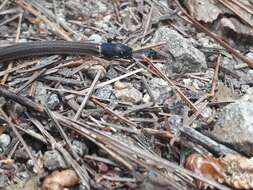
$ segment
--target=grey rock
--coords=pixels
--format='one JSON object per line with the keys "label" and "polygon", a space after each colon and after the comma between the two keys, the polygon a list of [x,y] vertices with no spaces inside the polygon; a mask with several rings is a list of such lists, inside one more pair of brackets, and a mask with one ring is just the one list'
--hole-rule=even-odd
{"label": "grey rock", "polygon": [[117,89],[114,90],[115,95],[119,100],[128,102],[137,103],[141,101],[142,99],[142,93],[140,91],[133,87],[131,83],[121,83],[120,85],[119,83]]}
{"label": "grey rock", "polygon": [[242,86],[241,84],[241,92],[246,93],[248,93],[246,92],[250,89],[250,85],[243,84]]}
{"label": "grey rock", "polygon": [[[152,79],[148,81],[148,83],[150,86],[151,91],[153,96],[154,96],[155,101],[159,103],[163,103],[165,101],[166,97],[170,96],[173,92],[173,89],[169,86],[167,82],[162,79],[158,78],[152,78]],[[146,99],[148,97],[150,98],[148,94],[145,94],[144,98]],[[144,100],[145,102],[148,100]]]}
{"label": "grey rock", "polygon": [[53,150],[45,152],[43,159],[44,159],[44,167],[48,169],[48,170],[63,169],[68,168],[69,166],[69,165],[65,160],[61,154],[56,150]]}
{"label": "grey rock", "polygon": [[84,156],[84,155],[88,154],[89,150],[86,144],[83,142],[77,140],[73,140],[72,145],[72,146],[80,156]]}
{"label": "grey rock", "polygon": [[246,83],[251,83],[252,85],[253,77],[253,71],[251,68],[249,71],[248,69],[246,76],[245,77]]}
{"label": "grey rock", "polygon": [[192,44],[189,40],[184,38],[184,37],[174,30],[170,29],[166,27],[161,27],[156,31],[154,39],[155,42],[160,42],[164,41],[167,42],[167,43],[164,49],[167,53],[171,55],[175,58],[175,62],[173,62],[172,68],[173,72],[201,72],[206,70],[207,68],[206,59],[204,54],[192,45]]}
{"label": "grey rock", "polygon": [[250,52],[245,55],[252,60],[253,60],[253,52]]}
{"label": "grey rock", "polygon": [[107,41],[100,35],[98,34],[91,34],[93,35],[89,36],[88,40],[89,40],[95,43],[103,43]]}
{"label": "grey rock", "polygon": [[243,101],[248,101],[253,103],[253,87],[252,87],[248,89],[247,89],[246,93],[239,99]]}
{"label": "grey rock", "polygon": [[202,112],[203,113],[201,113],[203,118],[207,119],[211,117],[213,113],[213,110],[209,107],[208,106],[206,107],[205,108]]}
{"label": "grey rock", "polygon": [[30,157],[29,156],[24,148],[20,148],[16,150],[15,155],[15,159],[20,160],[18,159],[23,160],[29,160]]}
{"label": "grey rock", "polygon": [[8,176],[6,175],[0,175],[0,187],[1,189],[7,186],[8,182]]}
{"label": "grey rock", "polygon": [[107,85],[103,87],[96,90],[95,95],[96,96],[99,98],[107,99],[111,99],[115,100],[116,99],[114,95],[112,86],[111,85]]}
{"label": "grey rock", "polygon": [[236,151],[241,152],[249,156],[253,156],[253,137],[252,139],[253,133],[253,103],[246,101],[237,101],[237,102],[230,104],[223,108],[215,125],[213,129],[210,133],[210,136],[217,140],[234,148]]}
{"label": "grey rock", "polygon": [[99,78],[101,79],[105,77],[106,73],[106,72],[105,68],[101,65],[92,65],[87,71],[87,75],[92,79],[94,79],[100,69],[102,71]]}
{"label": "grey rock", "polygon": [[35,96],[38,101],[43,104],[45,104],[48,96],[47,91],[45,87],[42,82],[38,82],[36,87]]}
{"label": "grey rock", "polygon": [[182,120],[183,120],[181,116],[177,115],[171,115],[168,119],[168,123],[170,127],[173,127],[171,128],[175,131],[177,131],[177,130],[182,124]]}
{"label": "grey rock", "polygon": [[109,80],[117,77],[121,74],[115,69],[114,68],[113,66],[109,66],[109,68],[106,74],[106,78],[110,79]]}
{"label": "grey rock", "polygon": [[[241,69],[238,68],[241,68],[237,66],[241,64],[242,63],[237,63],[239,62],[231,58],[225,57],[224,57],[222,65],[222,67],[230,72],[235,74],[238,78],[239,79],[233,78],[232,82],[235,88],[239,88],[242,86],[240,85],[248,84],[252,84],[253,78],[253,70],[251,69],[247,69],[249,70],[245,71]],[[236,68],[237,68],[239,69],[235,69]],[[246,71],[246,75],[245,73]]]}
{"label": "grey rock", "polygon": [[26,169],[25,171],[19,172],[18,171],[17,176],[18,178],[23,180],[24,179],[28,179],[30,177],[28,172]]}
{"label": "grey rock", "polygon": [[52,94],[47,98],[47,102],[46,103],[49,109],[54,110],[55,110],[59,107],[60,103],[60,101],[58,95],[53,93],[54,94]]}
{"label": "grey rock", "polygon": [[3,133],[3,134],[0,135],[0,146],[4,148],[8,146],[9,145],[11,141],[11,137],[8,135]]}

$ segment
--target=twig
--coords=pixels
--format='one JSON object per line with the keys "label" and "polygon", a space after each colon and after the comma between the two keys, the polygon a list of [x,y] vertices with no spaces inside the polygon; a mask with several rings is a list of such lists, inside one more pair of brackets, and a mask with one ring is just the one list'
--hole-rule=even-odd
{"label": "twig", "polygon": [[[20,35],[21,25],[22,21],[23,13],[20,13],[19,15],[19,19],[18,24],[16,37],[15,42],[18,42],[19,40]],[[1,82],[1,84],[5,84],[5,82],[6,82],[8,78],[8,74],[6,74],[3,78]],[[11,62],[8,66],[7,70],[9,70],[13,67],[13,63]]]}
{"label": "twig", "polygon": [[11,128],[23,146],[28,154],[34,165],[34,171],[39,172],[39,165],[37,164],[36,160],[32,154],[26,143],[23,138],[20,134],[16,128],[11,122],[6,114],[2,109],[3,108],[0,108],[0,112],[1,114],[5,119],[5,120],[7,123]]}
{"label": "twig", "polygon": [[40,113],[43,113],[44,111],[44,109],[42,105],[36,103],[29,99],[25,97],[20,95],[15,95],[17,94],[7,89],[5,86],[1,85],[0,86],[0,96],[2,96],[8,99],[10,99],[24,106],[32,109]]}
{"label": "twig", "polygon": [[91,100],[93,102],[97,105],[102,108],[110,114],[116,117],[120,120],[132,127],[136,128],[137,126],[137,124],[130,121],[124,117],[120,115],[112,110],[96,99],[92,97]]}
{"label": "twig", "polygon": [[51,119],[55,126],[57,128],[64,140],[67,144],[72,153],[76,160],[80,160],[80,159],[75,150],[72,146],[72,145],[67,135],[59,123],[54,117],[53,113],[46,107],[48,106],[45,106],[45,110],[49,117]]}
{"label": "twig", "polygon": [[0,8],[0,10],[5,6],[8,1],[9,0],[5,0],[1,3]]}
{"label": "twig", "polygon": [[218,76],[219,70],[221,59],[221,55],[219,55],[217,59],[217,63],[216,64],[214,73],[212,81],[212,85],[211,90],[209,94],[210,97],[214,97],[215,96],[215,92],[218,80]]}
{"label": "twig", "polygon": [[197,113],[198,109],[184,94],[174,83],[172,80],[171,80],[158,69],[152,62],[149,58],[145,57],[144,56],[144,60],[155,70],[156,74],[157,75],[161,78],[169,83],[169,85],[171,85],[185,102],[186,102],[187,105],[190,106],[191,110],[192,108],[195,113],[196,111]]}
{"label": "twig", "polygon": [[53,32],[55,32],[60,35],[63,39],[70,41],[72,41],[72,40],[69,36],[67,32],[66,32],[61,28],[54,23],[50,21],[47,17],[44,16],[39,12],[30,5],[32,4],[29,4],[23,0],[16,0],[16,3],[20,6],[28,11],[35,16],[39,18],[47,24],[51,28]]}
{"label": "twig", "polygon": [[46,138],[49,143],[51,144],[52,148],[56,148],[63,156],[68,163],[70,163],[73,168],[77,173],[84,184],[88,190],[90,189],[89,182],[89,177],[85,168],[80,166],[71,156],[59,143],[57,143],[55,139],[46,131],[41,123],[37,120],[30,117],[29,117],[32,122],[40,131]]}
{"label": "twig", "polygon": [[136,48],[132,51],[135,52],[137,52],[141,50],[152,49],[150,48],[155,48],[166,45],[168,43],[166,42],[157,42],[159,43],[151,44],[138,48]]}
{"label": "twig", "polygon": [[92,83],[83,101],[81,104],[81,105],[78,110],[74,117],[74,121],[75,120],[79,119],[80,115],[81,115],[82,111],[91,95],[95,87],[97,82],[99,79],[102,72],[101,68],[97,73],[95,78]]}
{"label": "twig", "polygon": [[144,41],[144,38],[148,32],[149,28],[150,29],[152,17],[154,6],[153,4],[152,4],[150,9],[148,17],[146,21],[146,25],[145,25],[143,37],[141,42],[143,45]]}
{"label": "twig", "polygon": [[236,56],[239,59],[246,63],[251,68],[253,68],[253,61],[242,54],[237,50],[233,48],[227,43],[225,42],[221,39],[215,34],[211,32],[205,27],[202,25],[191,16],[188,14],[186,10],[182,7],[178,1],[179,0],[174,0],[177,5],[180,9],[181,11],[194,25],[196,27],[205,33],[212,38],[217,42],[229,52]]}
{"label": "twig", "polygon": [[[111,84],[115,82],[123,79],[140,72],[144,70],[141,68],[142,69],[138,69],[125,74],[120,76],[104,82],[98,84],[93,88],[96,89],[101,88],[109,84]],[[70,91],[66,90],[66,92],[74,93],[75,94],[79,95],[83,95],[88,92],[89,88],[79,91]],[[71,99],[75,97],[75,95],[71,94],[73,95],[68,95],[64,97],[67,99]],[[58,89],[53,89],[56,90]]]}
{"label": "twig", "polygon": [[47,70],[47,68],[45,68],[40,71],[38,71],[34,72],[34,73],[26,83],[25,83],[16,90],[16,93],[17,95],[21,93],[21,91],[27,87],[32,83],[39,77],[44,74]]}

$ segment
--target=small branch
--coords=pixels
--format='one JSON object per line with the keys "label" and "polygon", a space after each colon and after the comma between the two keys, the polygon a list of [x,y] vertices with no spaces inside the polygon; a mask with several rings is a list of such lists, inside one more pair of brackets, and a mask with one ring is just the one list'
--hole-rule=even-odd
{"label": "small branch", "polygon": [[44,109],[42,105],[36,103],[29,99],[25,97],[20,95],[16,95],[16,93],[12,92],[13,91],[7,89],[5,86],[1,85],[0,86],[0,96],[2,96],[8,99],[10,99],[28,108],[35,110],[36,112],[43,113],[44,111]]}
{"label": "small branch", "polygon": [[218,80],[218,76],[220,65],[221,59],[221,55],[219,55],[217,61],[215,68],[215,70],[212,81],[212,85],[211,90],[209,95],[210,97],[214,97],[215,96],[215,92]]}
{"label": "small branch", "polygon": [[179,0],[174,0],[177,5],[185,16],[193,23],[195,27],[199,29],[203,32],[205,33],[212,38],[217,42],[229,52],[231,53],[239,59],[246,63],[250,68],[253,68],[253,61],[242,54],[237,50],[233,48],[228,44],[225,42],[219,37],[215,34],[211,32],[205,27],[202,25],[191,16],[188,14],[186,10],[182,7],[178,1]]}

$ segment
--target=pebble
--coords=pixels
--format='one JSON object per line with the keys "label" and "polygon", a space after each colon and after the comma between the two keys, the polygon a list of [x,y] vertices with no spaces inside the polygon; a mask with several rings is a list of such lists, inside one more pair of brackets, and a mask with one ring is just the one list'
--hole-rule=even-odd
{"label": "pebble", "polygon": [[48,95],[47,92],[46,88],[45,87],[42,82],[37,82],[35,94],[34,98],[35,96],[36,98],[40,103],[45,104],[47,100]]}
{"label": "pebble", "polygon": [[62,155],[56,150],[52,150],[50,151],[46,151],[43,158],[44,160],[44,167],[51,171],[57,169],[65,169],[69,167],[69,165],[64,159]]}
{"label": "pebble", "polygon": [[107,41],[103,38],[103,37],[98,34],[91,34],[93,35],[89,36],[88,40],[93,42],[96,43],[103,43]]}
{"label": "pebble", "polygon": [[106,99],[110,99],[114,100],[116,99],[114,95],[113,88],[111,85],[107,85],[103,87],[96,90],[95,92],[95,96],[97,96],[99,98]]}
{"label": "pebble", "polygon": [[48,96],[46,104],[47,105],[49,109],[54,110],[55,110],[60,106],[60,102],[59,98],[57,94],[54,93],[52,94],[49,96]]}
{"label": "pebble", "polygon": [[188,72],[202,72],[206,70],[207,68],[206,59],[204,54],[199,50],[193,46],[191,42],[176,31],[168,28],[166,27],[161,27],[156,31],[154,39],[154,42],[163,42],[163,41],[167,42],[166,47],[165,45],[164,51],[171,55],[175,58],[175,61],[173,62],[172,69],[173,72],[181,73]]}
{"label": "pebble", "polygon": [[80,156],[84,156],[84,155],[88,154],[89,150],[87,145],[83,142],[77,140],[73,140],[72,145],[72,146]]}
{"label": "pebble", "polygon": [[125,83],[120,81],[118,81],[114,83],[114,89],[117,90],[122,90],[128,88],[133,86],[129,83]]}
{"label": "pebble", "polygon": [[109,66],[109,68],[106,74],[106,78],[110,79],[108,80],[118,77],[120,75],[118,71],[112,66]]}
{"label": "pebble", "polygon": [[0,146],[4,148],[8,146],[9,145],[11,141],[11,137],[8,135],[3,133],[3,134],[0,135]]}
{"label": "pebble", "polygon": [[102,71],[100,75],[99,79],[103,79],[105,77],[106,73],[106,72],[105,68],[101,65],[92,65],[86,72],[89,77],[93,80],[96,76],[99,70],[100,70]]}
{"label": "pebble", "polygon": [[0,175],[0,189],[5,189],[3,188],[7,186],[5,185],[7,185],[9,180],[8,181],[8,176],[6,175]]}
{"label": "pebble", "polygon": [[[142,93],[140,91],[133,87],[131,83],[118,83],[118,85],[116,85],[116,87],[114,91],[115,95],[119,100],[128,102],[137,103],[141,101],[143,97],[142,98]],[[124,87],[126,88],[121,88]],[[120,85],[120,89],[119,87]]]}
{"label": "pebble", "polygon": [[[160,104],[164,102],[167,97],[170,96],[173,91],[172,89],[165,80],[158,78],[152,78],[152,79],[148,81],[148,83],[150,87],[152,94],[153,95],[156,102]],[[150,98],[148,94],[145,94],[143,100],[145,102],[150,101]]]}
{"label": "pebble", "polygon": [[252,102],[250,103],[253,103],[253,87],[252,87],[247,89],[245,94],[240,98],[240,100]]}
{"label": "pebble", "polygon": [[252,60],[253,60],[253,52],[250,52],[245,55]]}
{"label": "pebble", "polygon": [[238,100],[237,102],[229,104],[230,105],[225,106],[219,115],[218,119],[212,131],[210,131],[210,136],[217,140],[230,146],[235,150],[239,152],[243,153],[249,156],[253,156],[253,137],[252,139],[253,133],[253,103],[248,101]]}

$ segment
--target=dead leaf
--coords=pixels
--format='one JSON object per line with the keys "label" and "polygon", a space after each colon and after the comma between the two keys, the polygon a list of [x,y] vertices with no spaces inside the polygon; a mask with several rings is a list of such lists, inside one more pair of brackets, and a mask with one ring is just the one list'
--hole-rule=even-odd
{"label": "dead leaf", "polygon": [[42,185],[42,190],[62,190],[66,187],[70,187],[78,183],[79,183],[79,178],[75,171],[71,169],[66,169],[68,170],[59,171],[55,171],[45,178]]}
{"label": "dead leaf", "polygon": [[[225,173],[225,166],[222,161],[211,156],[207,156],[205,157],[199,154],[191,154],[191,155],[187,157],[185,164],[185,168],[193,172],[202,176],[204,176],[217,181],[221,183],[224,181]],[[209,185],[199,180],[195,179],[195,183],[199,190],[200,189],[206,189],[210,186]]]}

